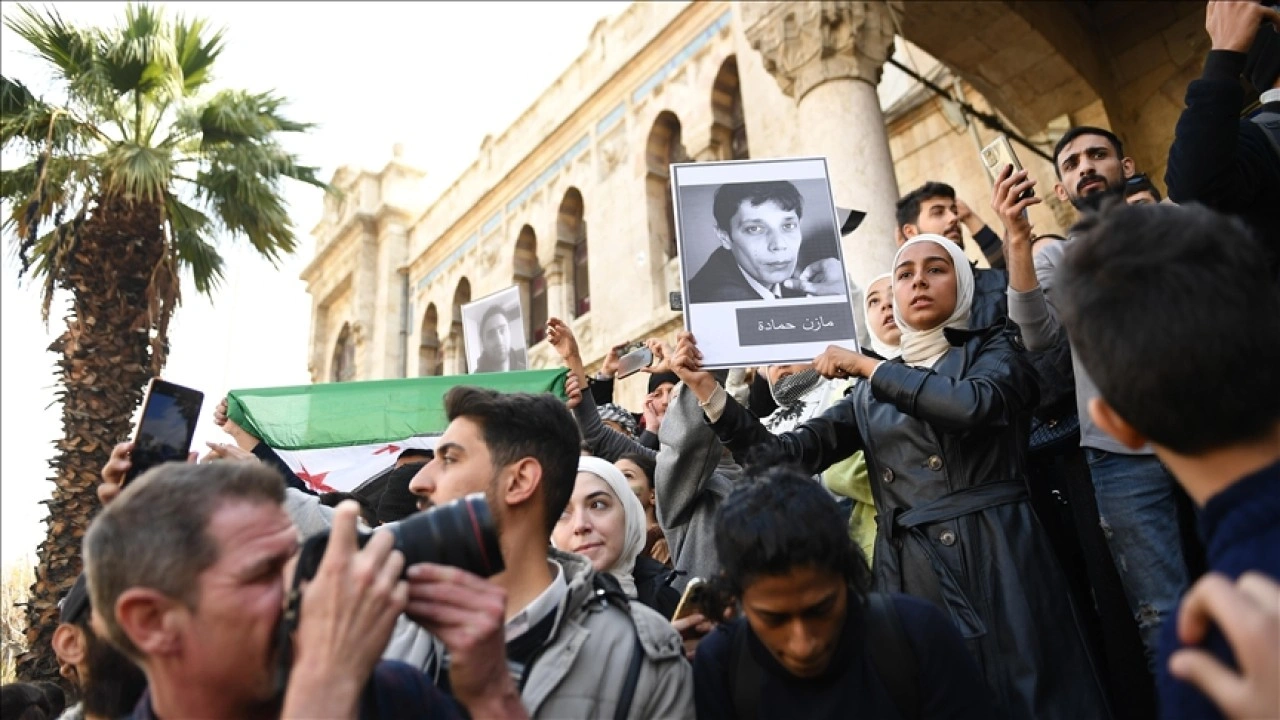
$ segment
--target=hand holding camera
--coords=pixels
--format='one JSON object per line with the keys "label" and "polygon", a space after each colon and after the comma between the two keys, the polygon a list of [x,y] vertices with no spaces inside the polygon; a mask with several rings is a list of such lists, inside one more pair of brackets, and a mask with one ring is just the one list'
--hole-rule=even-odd
{"label": "hand holding camera", "polygon": [[408,602],[408,584],[401,579],[405,556],[394,548],[395,538],[391,533],[378,533],[358,546],[356,523],[360,507],[349,499],[336,506],[324,555],[314,575],[302,591],[304,598],[293,643],[293,659],[282,717],[355,716],[361,689],[383,652],[396,621]]}
{"label": "hand holding camera", "polygon": [[508,716],[509,709],[521,705],[520,696],[506,664],[505,629],[506,591],[500,586],[465,570],[429,563],[422,563],[408,567],[409,599],[406,614],[446,645],[449,652],[449,676],[452,693],[475,714],[479,703],[488,703],[488,711],[477,713],[481,715]]}

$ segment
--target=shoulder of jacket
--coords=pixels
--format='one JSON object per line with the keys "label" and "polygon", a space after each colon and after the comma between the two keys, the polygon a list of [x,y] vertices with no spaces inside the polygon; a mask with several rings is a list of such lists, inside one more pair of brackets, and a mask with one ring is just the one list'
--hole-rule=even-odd
{"label": "shoulder of jacket", "polygon": [[683,659],[684,651],[683,644],[679,634],[661,614],[637,601],[632,601],[629,605],[629,611],[636,633],[647,657],[654,661],[662,661],[674,659]]}

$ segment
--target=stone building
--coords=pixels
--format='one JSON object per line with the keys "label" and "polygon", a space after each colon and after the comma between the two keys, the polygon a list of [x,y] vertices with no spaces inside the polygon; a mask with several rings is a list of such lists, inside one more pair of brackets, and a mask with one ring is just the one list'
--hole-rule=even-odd
{"label": "stone building", "polygon": [[[597,25],[578,59],[500,137],[486,137],[472,165],[437,197],[423,197],[424,172],[405,163],[399,146],[381,171],[339,168],[331,183],[345,191],[343,201],[329,201],[314,232],[317,255],[303,272],[313,304],[309,370],[314,382],[465,373],[459,307],[515,283],[520,287],[529,327],[531,367],[552,366],[559,360],[542,339],[547,316],[570,320],[592,370],[612,343],[654,336],[672,338],[682,318],[668,307],[668,292],[680,289],[667,170],[672,162],[806,156],[827,157],[836,205],[866,210],[867,219],[843,244],[851,276],[861,287],[890,262],[894,248],[893,204],[900,193],[931,179],[949,182],[991,224],[990,185],[977,153],[996,133],[891,64],[900,63],[982,112],[992,113],[1047,154],[1063,130],[1076,123],[1109,127],[1124,140],[1126,153],[1160,185],[1185,87],[1199,72],[1208,48],[1203,2],[990,2],[956,1],[864,2],[807,0],[796,2],[650,2],[633,4]],[[1039,232],[1062,231],[1075,212],[1052,199],[1031,211]],[[1040,195],[1052,197],[1053,165],[1019,146],[1019,157],[1040,183]],[[638,409],[644,379],[629,379],[619,384],[619,401]]]}

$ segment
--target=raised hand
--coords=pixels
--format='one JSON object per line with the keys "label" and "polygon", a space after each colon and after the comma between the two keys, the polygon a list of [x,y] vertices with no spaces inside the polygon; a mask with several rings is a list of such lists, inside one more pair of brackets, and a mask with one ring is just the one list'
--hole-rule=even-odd
{"label": "raised hand", "polygon": [[1012,243],[1024,242],[1029,244],[1032,236],[1032,226],[1025,212],[1030,206],[1041,203],[1042,199],[1033,195],[1023,197],[1023,193],[1035,186],[1037,181],[1029,178],[1025,169],[1012,173],[1012,166],[1008,165],[1001,172],[993,189],[992,208],[1000,218],[1005,228],[1006,240]]}
{"label": "raised hand", "polygon": [[1248,52],[1262,23],[1270,22],[1276,27],[1276,31],[1280,33],[1280,12],[1254,0],[1250,2],[1211,0],[1206,7],[1205,26],[1211,40],[1211,49],[1232,51],[1242,53]]}
{"label": "raised hand", "polygon": [[619,350],[624,345],[617,345],[610,348],[603,360],[600,373],[607,378],[615,378],[618,371],[620,357]]}
{"label": "raised hand", "polygon": [[559,318],[552,317],[547,321],[547,340],[565,362],[576,358],[580,360],[580,353],[576,339],[570,327]]}
{"label": "raised hand", "polygon": [[656,338],[651,338],[645,341],[645,345],[651,352],[653,356],[653,360],[650,365],[642,369],[646,372],[653,374],[672,372],[671,363],[672,349],[664,342],[660,339]]}
{"label": "raised hand", "polygon": [[677,344],[671,362],[671,369],[698,398],[700,402],[707,402],[718,385],[714,377],[702,368],[703,355],[697,347],[696,340],[692,334],[686,331],[682,331],[677,334]]}
{"label": "raised hand", "polygon": [[581,402],[582,398],[582,390],[578,379],[574,373],[569,373],[566,379],[565,386],[566,398],[566,407],[571,410],[575,409]]}

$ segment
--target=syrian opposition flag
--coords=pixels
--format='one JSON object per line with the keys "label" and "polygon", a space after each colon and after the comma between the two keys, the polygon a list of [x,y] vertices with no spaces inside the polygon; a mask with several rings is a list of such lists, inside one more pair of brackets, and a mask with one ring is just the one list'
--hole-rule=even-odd
{"label": "syrian opposition flag", "polygon": [[407,448],[432,448],[449,423],[444,408],[444,396],[451,387],[464,385],[490,388],[501,392],[552,393],[563,399],[566,369],[554,369],[482,374],[320,384],[230,391],[227,396],[228,417],[274,450],[305,483],[318,492],[351,491],[391,468],[399,454]]}

